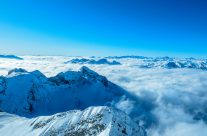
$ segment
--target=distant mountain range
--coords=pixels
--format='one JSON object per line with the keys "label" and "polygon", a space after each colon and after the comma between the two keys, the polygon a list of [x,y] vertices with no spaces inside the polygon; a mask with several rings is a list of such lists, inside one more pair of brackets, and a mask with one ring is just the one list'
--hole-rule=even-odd
{"label": "distant mountain range", "polygon": [[136,56],[130,55],[132,56],[129,55],[127,56],[109,56],[104,58],[109,59],[130,59],[128,58],[137,59],[146,59],[151,57],[138,56]]}
{"label": "distant mountain range", "polygon": [[[131,59],[140,60],[137,62],[137,66],[141,68],[165,68],[170,69],[183,68],[196,69],[207,70],[207,59],[203,59],[187,58],[181,59],[177,58],[165,57],[156,57],[156,58],[140,56],[110,56],[108,57],[104,57],[107,59],[117,59],[121,61],[121,59]],[[122,63],[124,64],[123,61]]]}
{"label": "distant mountain range", "polygon": [[0,58],[8,59],[12,59],[23,60],[23,58],[13,55],[0,55]]}
{"label": "distant mountain range", "polygon": [[207,70],[207,60],[203,59],[197,59],[191,58],[181,59],[165,57],[161,57],[163,58],[152,58],[144,59],[142,64],[141,62],[140,64],[140,68],[165,68],[170,69],[183,68],[196,69]]}
{"label": "distant mountain range", "polygon": [[75,58],[77,59],[73,59],[65,63],[81,64],[95,64],[99,65],[100,64],[115,65],[121,65],[121,63],[116,61],[109,61],[106,59],[101,59],[97,60],[91,59],[80,58],[82,59]]}

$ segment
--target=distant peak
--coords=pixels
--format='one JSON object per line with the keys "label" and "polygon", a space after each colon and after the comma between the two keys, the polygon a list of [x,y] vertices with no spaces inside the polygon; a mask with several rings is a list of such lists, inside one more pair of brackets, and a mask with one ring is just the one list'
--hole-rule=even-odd
{"label": "distant peak", "polygon": [[45,75],[38,70],[33,71],[31,72],[32,74],[37,76],[40,77],[45,77]]}
{"label": "distant peak", "polygon": [[24,69],[20,68],[15,68],[11,70],[8,72],[8,75],[11,75],[13,73],[26,73],[28,72]]}

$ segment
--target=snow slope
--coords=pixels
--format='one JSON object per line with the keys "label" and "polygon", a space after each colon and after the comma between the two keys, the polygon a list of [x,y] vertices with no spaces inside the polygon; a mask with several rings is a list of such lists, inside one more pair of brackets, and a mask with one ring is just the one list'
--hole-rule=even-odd
{"label": "snow slope", "polygon": [[60,113],[50,116],[42,116],[34,118],[27,118],[9,114],[2,112],[0,114],[0,134],[7,136],[11,135],[14,136],[43,136],[67,136],[65,135],[72,136],[93,136],[91,135],[104,136],[144,136],[146,135],[142,128],[138,126],[124,113],[115,109],[107,107],[91,107],[82,111],[78,110],[73,110],[66,112]]}

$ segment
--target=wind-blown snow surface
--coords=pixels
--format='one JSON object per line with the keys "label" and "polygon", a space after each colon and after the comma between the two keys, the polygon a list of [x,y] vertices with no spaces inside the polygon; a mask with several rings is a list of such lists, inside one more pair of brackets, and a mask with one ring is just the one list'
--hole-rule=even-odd
{"label": "wind-blown snow surface", "polygon": [[[85,65],[88,67],[102,75],[106,76],[109,80],[122,87],[129,92],[130,92],[139,97],[141,105],[135,106],[135,109],[140,110],[140,117],[143,121],[143,123],[147,130],[149,136],[181,136],[185,135],[192,136],[203,136],[207,135],[207,72],[205,69],[197,67],[193,68],[189,67],[176,68],[176,67],[169,68],[163,67],[166,62],[170,62],[173,60],[163,61],[154,61],[155,66],[148,68],[139,67],[148,64],[143,58],[112,58],[110,59],[119,61],[122,65]],[[20,67],[30,71],[39,70],[48,77],[54,76],[62,71],[77,70],[84,65],[78,64],[65,64],[65,62],[79,57],[61,57],[39,56],[23,56],[24,60],[19,61],[15,60],[0,60],[0,71],[1,75],[6,75],[9,70]],[[130,111],[134,108],[134,104],[130,101],[123,101],[118,104],[117,107]],[[200,66],[206,62],[206,60],[198,60],[190,59],[189,61]],[[177,62],[180,59],[176,59]]]}
{"label": "wind-blown snow surface", "polygon": [[[36,136],[75,136],[84,136],[88,135],[107,136],[117,136],[117,135],[121,136],[128,135],[132,136],[136,135],[141,136],[145,136],[144,131],[140,128],[124,113],[114,109],[106,107],[90,107],[83,111],[75,110],[71,110],[67,112],[60,113],[50,116],[42,116],[34,118],[27,118],[16,116],[10,114],[4,113],[0,113],[0,134],[4,134],[6,136],[29,136],[27,135]],[[11,129],[13,128],[19,128],[17,129]]]}

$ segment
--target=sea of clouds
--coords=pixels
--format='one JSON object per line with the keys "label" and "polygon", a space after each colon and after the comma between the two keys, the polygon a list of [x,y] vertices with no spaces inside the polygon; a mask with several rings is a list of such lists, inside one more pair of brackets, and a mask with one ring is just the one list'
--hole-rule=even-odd
{"label": "sea of clouds", "polygon": [[[140,114],[140,118],[144,122],[140,122],[147,128],[148,136],[203,136],[207,135],[207,71],[195,69],[174,69],[152,68],[146,69],[137,67],[139,63],[141,63],[139,59],[119,59],[122,65],[90,65],[84,64],[88,67],[102,75],[106,76],[109,80],[120,86],[134,95],[139,99],[141,105],[136,105],[130,101],[123,101],[117,104],[117,107],[122,108],[127,112],[128,111],[136,109]],[[44,56],[43,56],[22,56],[25,60],[0,59],[0,75],[6,75],[8,71],[14,68],[23,68],[28,71],[39,70],[47,76],[50,77],[64,71],[73,70],[77,70],[84,65],[79,64],[64,64],[68,61],[77,57]]]}

